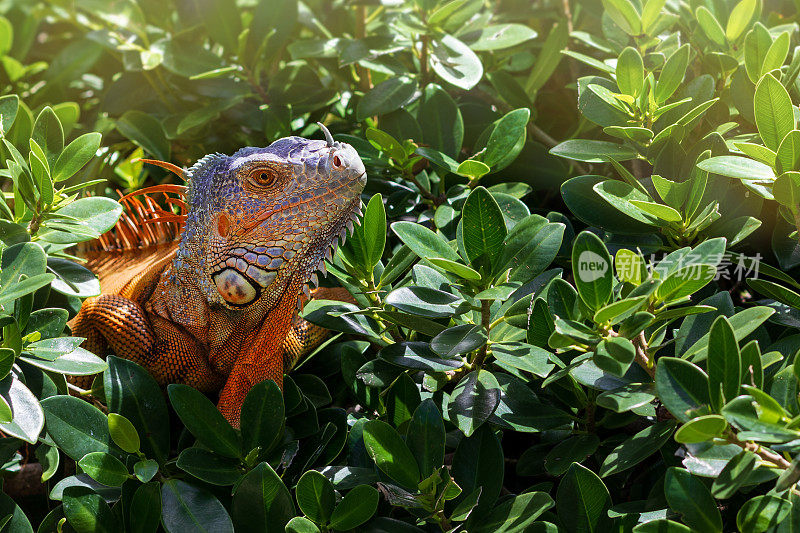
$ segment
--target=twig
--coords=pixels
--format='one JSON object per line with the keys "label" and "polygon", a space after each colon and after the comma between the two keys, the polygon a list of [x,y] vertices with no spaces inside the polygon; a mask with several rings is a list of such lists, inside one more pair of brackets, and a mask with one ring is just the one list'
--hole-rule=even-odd
{"label": "twig", "polygon": [[636,362],[649,374],[651,378],[655,378],[655,367],[652,362],[647,353],[647,344],[643,330],[633,341],[636,352],[635,357]]}
{"label": "twig", "polygon": [[746,450],[753,452],[763,460],[774,464],[778,467],[784,470],[790,468],[791,463],[781,455],[758,444],[753,442],[742,441],[731,432],[726,436],[729,443],[737,445]]}
{"label": "twig", "polygon": [[[547,147],[552,148],[558,145],[560,143],[552,137],[533,122],[529,122],[528,127],[531,136],[535,138]],[[579,161],[571,161],[571,163],[579,173],[584,175],[590,173],[590,170]]]}

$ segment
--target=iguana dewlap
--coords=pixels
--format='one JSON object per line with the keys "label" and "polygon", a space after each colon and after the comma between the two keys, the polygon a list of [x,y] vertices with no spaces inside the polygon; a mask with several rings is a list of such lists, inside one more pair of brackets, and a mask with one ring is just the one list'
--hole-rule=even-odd
{"label": "iguana dewlap", "polygon": [[160,383],[185,383],[210,394],[221,389],[218,408],[230,422],[238,427],[241,404],[251,386],[269,378],[281,384],[284,372],[306,345],[315,342],[316,333],[297,317],[298,298],[308,289],[306,285],[351,224],[360,206],[360,194],[366,182],[365,167],[355,150],[348,144],[335,142],[325,129],[326,141],[291,137],[280,139],[265,148],[244,148],[233,155],[209,154],[185,172],[189,182],[185,223],[179,242],[100,258],[100,269],[113,275],[124,261],[135,261],[133,268],[122,268],[101,296],[86,301],[72,324],[73,334],[87,339],[83,345],[98,354],[109,352],[132,360],[147,368]]}

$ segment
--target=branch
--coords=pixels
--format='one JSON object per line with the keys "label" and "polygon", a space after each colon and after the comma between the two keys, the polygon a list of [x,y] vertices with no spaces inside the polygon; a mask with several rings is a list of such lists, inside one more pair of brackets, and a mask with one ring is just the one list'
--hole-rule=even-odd
{"label": "branch", "polygon": [[651,378],[655,378],[655,367],[652,360],[650,358],[647,353],[647,344],[643,330],[633,341],[634,346],[636,350],[635,361],[649,374]]}
{"label": "branch", "polygon": [[726,436],[729,443],[734,444],[754,453],[764,461],[773,463],[777,467],[785,470],[791,467],[791,463],[781,455],[756,443],[752,442],[743,441],[731,432]]}

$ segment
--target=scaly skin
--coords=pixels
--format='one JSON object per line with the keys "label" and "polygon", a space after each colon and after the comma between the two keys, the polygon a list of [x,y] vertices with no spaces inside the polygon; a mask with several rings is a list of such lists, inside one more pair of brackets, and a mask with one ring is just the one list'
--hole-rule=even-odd
{"label": "scaly skin", "polygon": [[[115,294],[105,294],[85,303],[73,324],[73,334],[87,338],[83,346],[103,356],[107,350],[145,366],[160,383],[185,383],[209,394],[221,389],[218,407],[228,421],[238,427],[242,400],[253,385],[269,378],[282,385],[285,346],[304,342],[312,334],[296,320],[297,301],[313,274],[322,264],[357,212],[366,178],[364,166],[355,150],[347,144],[334,142],[325,129],[327,142],[293,137],[278,140],[266,148],[244,148],[232,156],[208,155],[189,170],[188,217],[177,249],[123,285]],[[287,359],[295,358],[299,352],[290,350]]]}

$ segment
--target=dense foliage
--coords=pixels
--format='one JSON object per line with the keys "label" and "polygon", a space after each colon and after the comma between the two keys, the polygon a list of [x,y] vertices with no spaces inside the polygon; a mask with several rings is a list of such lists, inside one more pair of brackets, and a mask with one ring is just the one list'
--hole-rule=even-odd
{"label": "dense foliage", "polygon": [[[0,174],[4,199],[0,204],[0,432],[0,462],[5,481],[0,500],[0,531],[390,531],[793,531],[800,528],[800,281],[795,279],[800,265],[800,22],[796,3],[765,0],[396,0],[353,2],[341,0],[8,0],[0,3]],[[112,355],[106,361],[81,348],[66,326],[85,298],[100,294],[98,279],[80,263],[81,244],[112,228],[121,212],[117,193],[173,179],[137,160],[144,155],[188,165],[205,154],[263,145],[286,135],[319,136],[318,120],[359,151],[369,175],[362,222],[327,264],[324,284],[345,286],[358,304],[314,299],[304,310],[305,317],[335,333],[277,386],[269,381],[253,387],[242,408],[241,431],[230,427],[206,396],[182,384],[162,390],[143,368]],[[88,391],[74,386],[66,377],[99,374]]]}

